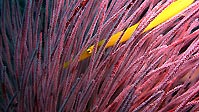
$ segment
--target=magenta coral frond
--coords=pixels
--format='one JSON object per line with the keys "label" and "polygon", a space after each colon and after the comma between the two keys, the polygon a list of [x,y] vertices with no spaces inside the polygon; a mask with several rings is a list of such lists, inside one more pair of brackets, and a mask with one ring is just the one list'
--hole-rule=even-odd
{"label": "magenta coral frond", "polygon": [[[136,112],[141,111],[154,112],[177,111],[175,112],[199,111],[199,10],[199,1],[195,0],[192,4],[177,14],[161,24],[147,31],[143,32],[148,25],[167,7],[174,2],[179,0],[26,0],[1,0],[0,3],[0,100],[0,111],[15,111],[19,112],[28,111],[50,111],[83,112],[115,112],[119,111],[124,112]],[[128,28],[137,23],[139,23],[132,35],[131,38],[123,43],[119,43]],[[120,31],[123,31],[119,38],[112,47],[106,47],[106,45],[111,40],[111,36]],[[92,53],[89,57],[83,60],[79,60],[82,54],[92,45],[94,45]],[[66,69],[62,66],[67,62]],[[187,0],[180,0],[183,2]]]}

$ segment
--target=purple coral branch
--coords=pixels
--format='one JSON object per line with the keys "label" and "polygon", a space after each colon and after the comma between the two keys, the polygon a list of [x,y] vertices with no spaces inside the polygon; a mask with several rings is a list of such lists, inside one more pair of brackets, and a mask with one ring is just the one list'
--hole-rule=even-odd
{"label": "purple coral branch", "polygon": [[[198,111],[199,107],[198,99],[199,71],[199,7],[199,1],[197,0],[191,5],[183,11],[162,24],[145,33],[141,33],[155,17],[175,0],[166,0],[162,1],[158,0],[91,0],[31,0],[24,2],[25,6],[17,0],[11,1],[0,1],[1,8],[0,15],[0,53],[1,51],[0,60],[0,101],[0,111],[78,111],[76,112],[89,111],[97,112],[106,111],[122,111],[126,112],[131,111]],[[124,33],[120,37],[114,46],[107,49],[105,47],[111,36],[118,31],[125,30],[134,24],[139,21],[140,23],[138,27],[131,37],[126,43],[120,44],[119,41]],[[95,45],[94,50],[90,58],[80,61],[79,56],[91,45]],[[96,47],[99,41],[105,39],[104,43],[100,48]],[[63,64],[68,61],[70,62],[68,68],[63,68]]]}

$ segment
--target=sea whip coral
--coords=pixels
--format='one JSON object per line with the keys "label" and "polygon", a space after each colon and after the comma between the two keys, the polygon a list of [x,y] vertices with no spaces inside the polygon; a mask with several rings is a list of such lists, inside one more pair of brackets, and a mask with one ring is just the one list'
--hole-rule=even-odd
{"label": "sea whip coral", "polygon": [[[0,76],[0,107],[1,111],[70,111],[78,112],[87,111],[99,112],[103,111],[110,112],[120,111],[124,112],[141,111],[194,111],[199,110],[199,9],[199,1],[195,0],[193,4],[178,14],[162,24],[147,32],[141,33],[147,26],[164,8],[175,0],[74,0],[29,0],[25,1],[13,0],[0,0],[0,17]],[[126,43],[119,44],[119,41],[112,47],[105,49],[105,45],[110,37],[118,31],[124,30],[141,20],[140,24],[131,37]],[[100,48],[95,47],[91,57],[82,61],[78,61],[80,54],[91,45],[97,45],[99,41],[105,39],[105,43]],[[70,63],[67,68],[63,68],[63,64],[68,60]]]}

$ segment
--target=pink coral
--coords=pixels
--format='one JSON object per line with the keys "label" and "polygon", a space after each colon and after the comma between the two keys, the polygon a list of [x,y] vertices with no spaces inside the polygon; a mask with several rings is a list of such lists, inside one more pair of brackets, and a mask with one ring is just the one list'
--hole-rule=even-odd
{"label": "pink coral", "polygon": [[[199,26],[199,1],[197,0],[185,10],[169,20],[153,29],[143,34],[140,33],[165,5],[166,2],[170,2],[173,0],[72,0],[26,0],[25,7],[17,0],[4,0],[0,2],[1,8],[0,17],[0,53],[1,86],[0,89],[0,107],[1,111],[72,111],[77,112],[88,111],[99,112],[103,111],[110,112],[120,111],[124,112],[141,111],[159,111],[163,112],[168,111],[194,111],[199,110]],[[138,22],[142,17],[143,19],[140,26],[138,27],[130,40],[123,44],[118,44],[110,48],[106,49],[104,43],[99,49],[95,48],[94,52],[90,58],[80,62],[78,60],[79,55],[92,44],[95,44],[104,38],[106,43],[111,35]],[[64,69],[63,65],[68,59],[71,62],[68,68]]]}

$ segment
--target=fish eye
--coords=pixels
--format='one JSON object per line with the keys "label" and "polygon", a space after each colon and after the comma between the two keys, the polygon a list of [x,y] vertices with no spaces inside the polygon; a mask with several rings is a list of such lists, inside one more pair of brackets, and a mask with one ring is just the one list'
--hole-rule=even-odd
{"label": "fish eye", "polygon": [[91,54],[92,52],[92,50],[91,49],[87,49],[87,53]]}

